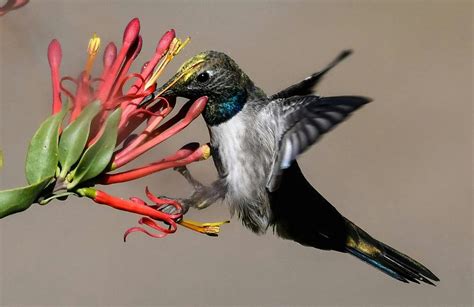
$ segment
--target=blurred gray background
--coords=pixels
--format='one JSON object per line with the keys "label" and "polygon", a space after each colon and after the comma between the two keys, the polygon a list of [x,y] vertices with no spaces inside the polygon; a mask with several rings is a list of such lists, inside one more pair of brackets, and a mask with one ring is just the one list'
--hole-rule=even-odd
{"label": "blurred gray background", "polygon": [[[213,49],[228,52],[269,95],[323,67],[343,48],[354,48],[355,54],[329,74],[320,87],[321,95],[361,94],[372,97],[374,101],[324,138],[300,159],[305,175],[341,212],[376,237],[421,261],[442,279],[437,287],[398,283],[349,255],[311,249],[277,238],[271,233],[259,237],[244,229],[235,217],[218,238],[212,238],[180,228],[177,233],[161,240],[134,233],[125,244],[122,240],[123,230],[135,225],[139,217],[94,204],[86,199],[71,198],[66,202],[54,202],[45,207],[34,206],[26,212],[0,220],[0,301],[2,306],[63,306],[68,305],[161,306],[329,306],[403,305],[420,306],[472,306],[473,274],[472,181],[472,2],[446,1],[336,1],[277,2],[265,1],[232,2],[204,1],[31,1],[28,5],[0,19],[0,60],[1,146],[5,154],[5,165],[1,173],[1,189],[24,185],[23,163],[29,140],[40,123],[50,112],[51,89],[46,51],[51,38],[59,38],[63,47],[63,75],[77,75],[84,65],[88,39],[95,31],[106,41],[120,42],[123,28],[132,17],[140,17],[144,44],[138,63],[146,62],[163,32],[173,26],[180,37],[191,36],[193,41],[171,65],[165,78],[174,73],[183,60],[202,50]],[[145,185],[156,193],[185,196],[192,191],[183,179],[171,170],[141,180],[104,189],[120,197],[143,196]],[[208,138],[203,120],[199,119],[177,137],[163,144],[133,165],[140,165],[170,153],[189,141],[207,142]],[[221,204],[202,211],[189,213],[190,218],[202,221],[219,221],[229,218],[228,209]],[[190,167],[197,177],[208,183],[216,176],[211,160]]]}

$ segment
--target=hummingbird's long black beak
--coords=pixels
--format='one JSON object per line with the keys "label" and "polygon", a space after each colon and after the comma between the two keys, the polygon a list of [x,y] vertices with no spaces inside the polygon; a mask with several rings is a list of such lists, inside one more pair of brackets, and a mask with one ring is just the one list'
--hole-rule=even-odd
{"label": "hummingbird's long black beak", "polygon": [[180,78],[180,74],[178,73],[175,75],[163,85],[153,93],[157,96],[173,96],[177,94],[176,90],[177,82],[178,82]]}
{"label": "hummingbird's long black beak", "polygon": [[175,96],[179,93],[176,92],[176,88],[174,86],[177,82],[180,76],[181,75],[177,74],[176,75],[172,77],[172,78],[159,88],[157,89],[152,93],[144,98],[143,100],[139,105],[139,107],[144,107],[149,103],[155,99],[156,97],[163,96]]}

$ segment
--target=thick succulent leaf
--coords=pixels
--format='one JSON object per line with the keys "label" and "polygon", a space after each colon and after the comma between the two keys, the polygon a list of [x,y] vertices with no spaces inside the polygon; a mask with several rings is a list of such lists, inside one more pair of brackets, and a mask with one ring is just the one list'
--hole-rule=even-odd
{"label": "thick succulent leaf", "polygon": [[27,209],[35,202],[42,191],[44,189],[51,179],[51,177],[48,177],[37,183],[24,187],[8,190],[0,191],[0,219],[8,215],[23,211]]}
{"label": "thick succulent leaf", "polygon": [[105,124],[102,135],[100,136],[99,140],[86,150],[77,166],[73,171],[73,175],[71,183],[66,188],[71,189],[80,183],[95,177],[102,173],[109,164],[115,148],[118,131],[118,126],[121,115],[121,109],[117,109],[109,116]]}
{"label": "thick succulent leaf", "polygon": [[42,123],[40,127],[36,132],[31,141],[28,150],[26,161],[26,176],[28,184],[33,184],[39,182],[48,177],[54,176],[56,172],[58,161],[58,142],[60,126],[68,108],[64,107],[62,111],[51,116]]}
{"label": "thick succulent leaf", "polygon": [[92,121],[99,111],[101,107],[100,101],[97,100],[88,105],[75,120],[65,128],[60,137],[59,146],[59,161],[61,165],[61,170],[60,177],[64,178],[70,169],[79,159],[86,145],[89,136],[91,123]]}

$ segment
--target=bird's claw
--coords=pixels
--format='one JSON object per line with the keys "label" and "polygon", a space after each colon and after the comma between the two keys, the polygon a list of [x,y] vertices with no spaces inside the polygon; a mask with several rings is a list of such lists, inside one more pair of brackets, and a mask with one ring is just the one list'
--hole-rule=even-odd
{"label": "bird's claw", "polygon": [[[169,200],[170,204],[165,204],[160,207],[159,210],[164,213],[169,214],[171,215],[180,213],[184,215],[189,209],[190,206],[187,199],[179,198],[173,198],[162,195],[158,197],[163,200]],[[180,204],[181,209],[180,209],[175,205],[174,205],[170,203],[176,202]]]}
{"label": "bird's claw", "polygon": [[160,208],[160,211],[167,214],[172,215],[177,213],[179,211],[172,205],[162,205],[164,206]]}
{"label": "bird's claw", "polygon": [[[161,195],[160,198],[164,200],[168,200],[177,202],[181,204],[182,210],[181,214],[185,214],[191,207],[201,210],[206,208],[213,204],[215,201],[214,197],[208,193],[206,193],[206,189],[202,189],[194,192],[189,198],[172,198],[165,196]],[[174,214],[178,213],[177,207],[171,204],[163,205],[159,210],[163,212],[169,214]]]}

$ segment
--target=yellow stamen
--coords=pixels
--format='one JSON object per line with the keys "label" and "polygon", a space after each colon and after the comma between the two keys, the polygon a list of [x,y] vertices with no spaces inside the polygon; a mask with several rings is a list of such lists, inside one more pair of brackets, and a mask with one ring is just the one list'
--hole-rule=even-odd
{"label": "yellow stamen", "polygon": [[173,58],[166,56],[164,60],[159,63],[156,69],[151,77],[148,81],[145,86],[145,90],[146,89],[155,83],[164,70],[164,69],[171,60]]}
{"label": "yellow stamen", "polygon": [[183,72],[177,77],[167,86],[156,95],[156,96],[160,96],[166,91],[179,81],[181,79],[186,76],[190,73],[192,73],[192,70],[190,70],[199,64],[200,64],[205,61],[203,59],[202,61],[196,62],[193,66],[189,67],[186,71]]}
{"label": "yellow stamen", "polygon": [[101,41],[99,35],[98,37],[96,33],[94,33],[92,37],[89,41],[88,50],[87,48],[88,55],[87,62],[85,68],[85,70],[86,74],[90,74],[94,61],[99,49]]}
{"label": "yellow stamen", "polygon": [[175,52],[175,56],[176,55],[190,42],[191,38],[189,37],[187,37],[184,42],[181,43],[180,46],[178,46]]}
{"label": "yellow stamen", "polygon": [[174,55],[174,53],[177,49],[180,44],[181,44],[181,40],[175,37],[170,44],[169,49],[169,54]]}
{"label": "yellow stamen", "polygon": [[90,39],[88,47],[88,53],[91,55],[96,55],[100,46],[100,37],[95,33],[94,33],[92,38]]}
{"label": "yellow stamen", "polygon": [[220,226],[227,223],[230,223],[230,221],[217,222],[211,223],[201,223],[189,220],[182,220],[179,224],[187,228],[200,233],[212,236],[218,236],[218,235],[220,231]]}
{"label": "yellow stamen", "polygon": [[187,45],[190,40],[189,36],[183,43],[180,39],[179,39],[175,37],[172,41],[168,49],[167,53],[156,69],[151,77],[145,85],[145,89],[149,87],[154,84],[159,77],[161,75],[165,68],[174,57],[179,54],[180,51]]}

